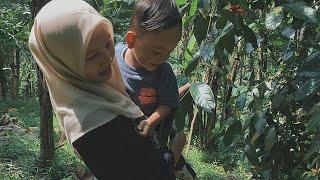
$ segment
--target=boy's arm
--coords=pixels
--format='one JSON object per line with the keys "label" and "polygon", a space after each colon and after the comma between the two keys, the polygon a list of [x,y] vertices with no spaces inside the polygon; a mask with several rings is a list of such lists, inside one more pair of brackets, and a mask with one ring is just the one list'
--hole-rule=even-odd
{"label": "boy's arm", "polygon": [[189,82],[179,88],[178,90],[179,92],[179,97],[182,97],[189,89],[191,85]]}
{"label": "boy's arm", "polygon": [[171,108],[168,106],[164,105],[160,105],[151,116],[147,119],[141,122],[138,126],[139,134],[145,137],[146,136],[149,134],[150,129],[154,127],[157,124],[163,119],[167,117],[170,113],[171,112]]}

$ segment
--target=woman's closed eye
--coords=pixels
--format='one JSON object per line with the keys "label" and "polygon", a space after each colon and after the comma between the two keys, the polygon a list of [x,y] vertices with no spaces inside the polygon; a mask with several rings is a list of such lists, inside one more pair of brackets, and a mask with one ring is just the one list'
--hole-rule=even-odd
{"label": "woman's closed eye", "polygon": [[152,49],[152,53],[155,55],[159,55],[161,53],[153,50]]}

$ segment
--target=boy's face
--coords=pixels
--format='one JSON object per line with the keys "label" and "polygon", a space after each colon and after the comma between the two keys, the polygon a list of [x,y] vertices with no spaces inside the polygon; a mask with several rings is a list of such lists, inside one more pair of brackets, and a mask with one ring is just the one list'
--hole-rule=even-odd
{"label": "boy's face", "polygon": [[92,35],[86,52],[85,61],[85,76],[87,80],[97,82],[105,82],[110,78],[112,73],[111,68],[111,64],[114,57],[115,52],[114,47],[114,42],[111,35],[112,31],[112,27],[110,27],[106,24],[102,23],[96,28]]}
{"label": "boy's face", "polygon": [[157,32],[151,32],[141,33],[137,36],[135,38],[133,49],[134,54],[136,62],[143,67],[149,71],[153,71],[156,69],[169,58],[170,53],[174,50],[181,38],[181,29],[178,27],[174,27],[169,29]]}

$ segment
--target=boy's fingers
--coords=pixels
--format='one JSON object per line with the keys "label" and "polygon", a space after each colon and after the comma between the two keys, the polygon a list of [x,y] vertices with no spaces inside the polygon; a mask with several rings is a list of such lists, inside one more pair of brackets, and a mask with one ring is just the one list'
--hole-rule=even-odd
{"label": "boy's fingers", "polygon": [[138,127],[137,127],[139,131],[142,131],[144,129],[145,123],[143,121],[139,123]]}

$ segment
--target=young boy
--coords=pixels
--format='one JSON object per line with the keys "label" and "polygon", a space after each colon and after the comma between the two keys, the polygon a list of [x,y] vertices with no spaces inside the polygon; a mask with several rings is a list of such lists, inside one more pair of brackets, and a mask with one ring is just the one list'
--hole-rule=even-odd
{"label": "young boy", "polygon": [[[131,20],[129,30],[126,34],[125,38],[126,44],[120,43],[116,46],[116,56],[127,91],[131,98],[140,108],[147,117],[139,123],[137,127],[139,135],[147,137],[154,128],[159,135],[159,125],[161,121],[167,121],[173,118],[174,113],[179,104],[179,96],[176,78],[171,67],[167,61],[171,52],[174,50],[181,38],[182,30],[182,20],[178,8],[172,0],[140,0],[135,6]],[[167,139],[160,139],[160,145],[165,144]],[[170,125],[167,130],[172,127],[170,122]]]}
{"label": "young boy", "polygon": [[169,0],[158,1],[156,0],[144,0],[138,2],[134,10],[130,25],[130,28],[125,37],[126,45],[121,43],[116,46],[116,55],[128,93],[133,101],[137,104],[148,118],[140,122],[138,127],[139,133],[143,136],[147,136],[150,132],[151,128],[153,128],[162,120],[168,117],[179,105],[179,98],[177,82],[174,74],[170,65],[166,62],[170,54],[180,41],[182,28],[182,21],[177,7]]}

